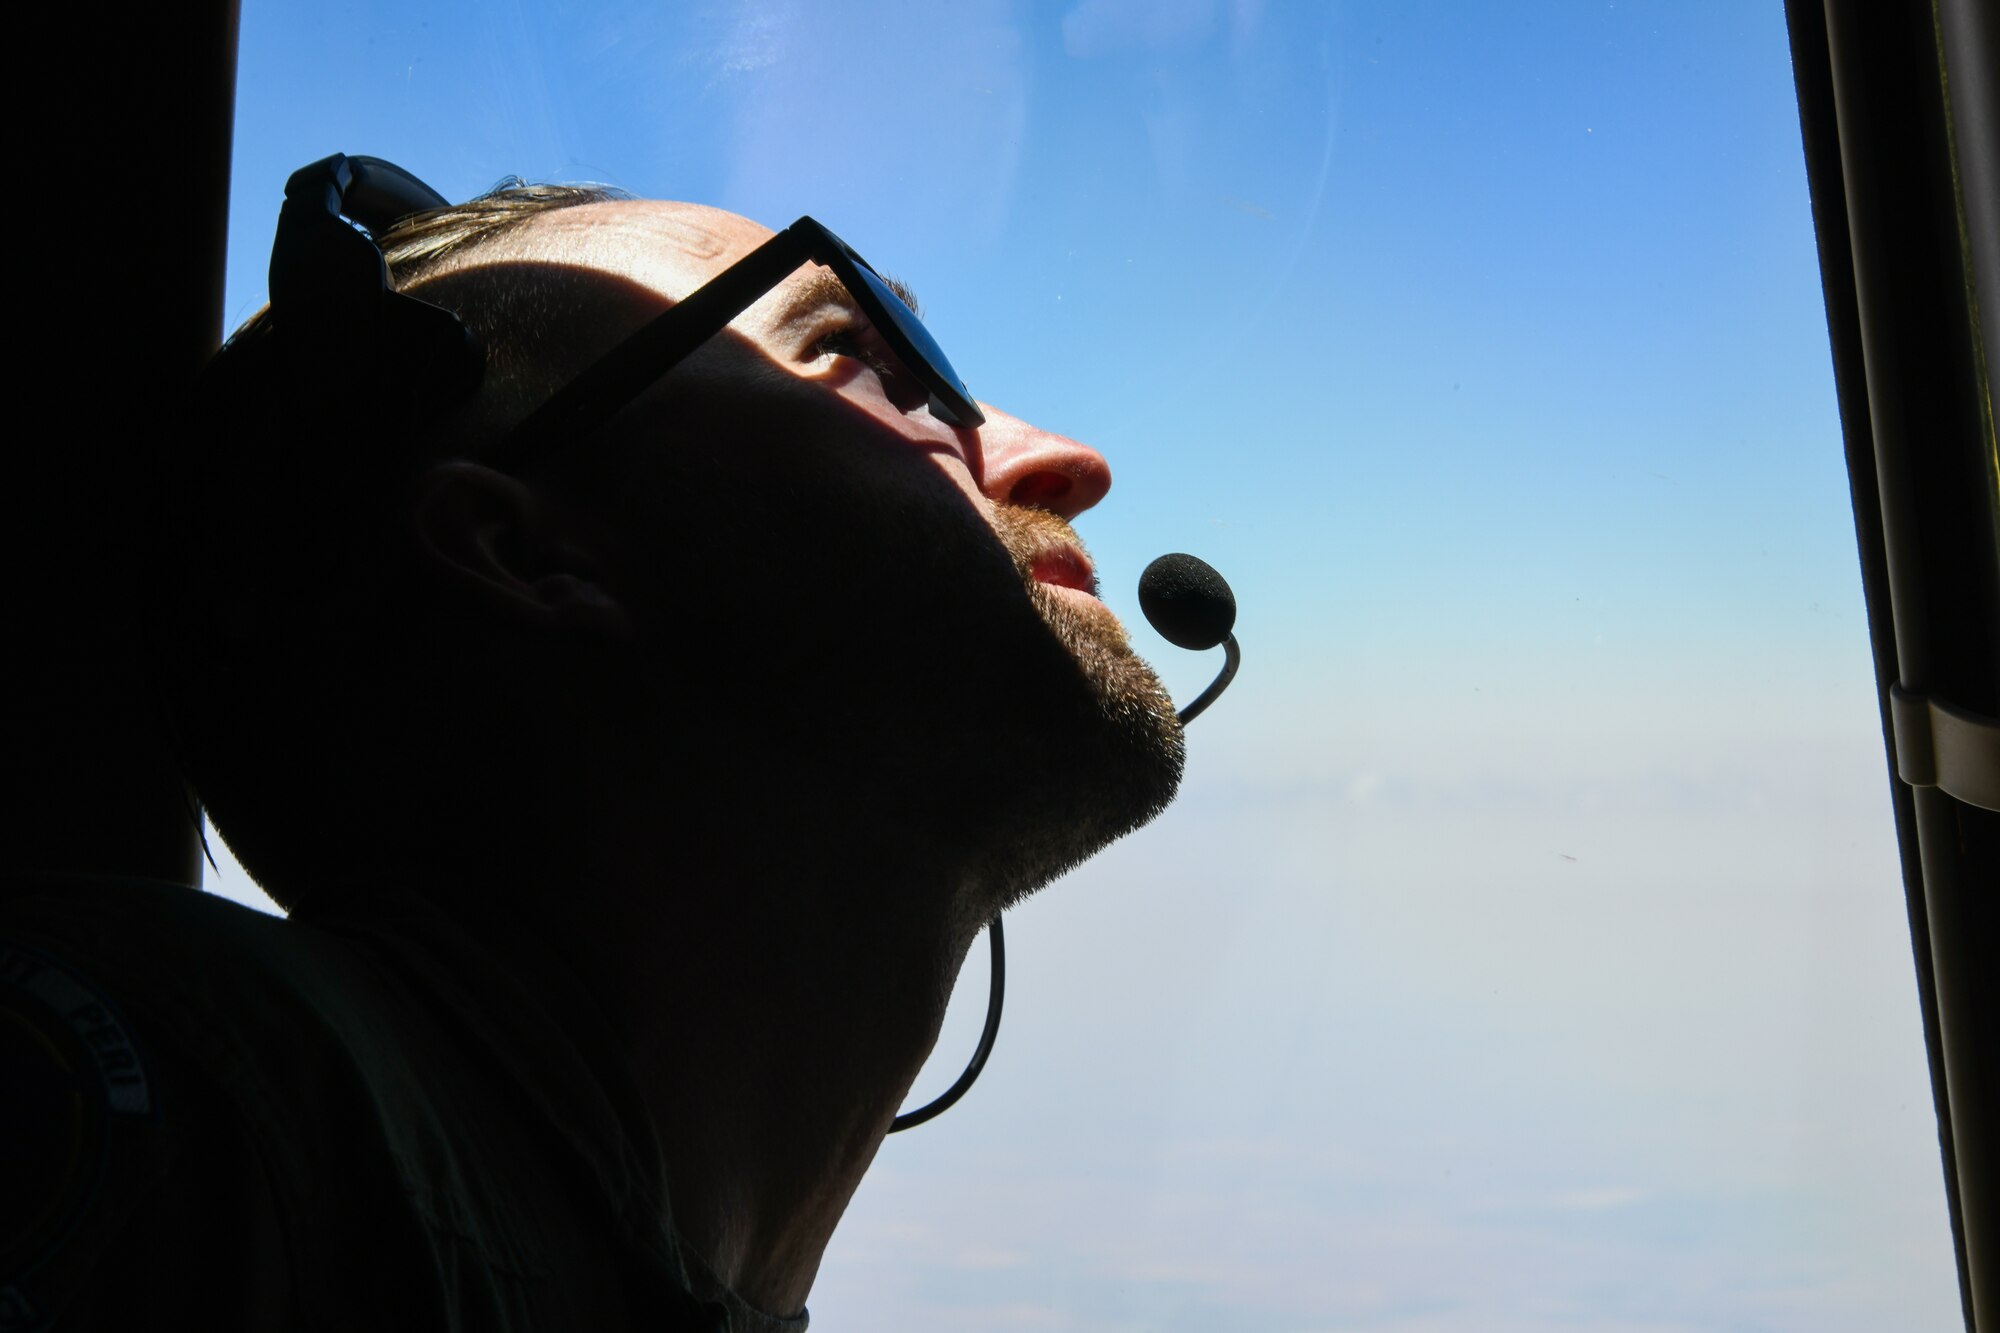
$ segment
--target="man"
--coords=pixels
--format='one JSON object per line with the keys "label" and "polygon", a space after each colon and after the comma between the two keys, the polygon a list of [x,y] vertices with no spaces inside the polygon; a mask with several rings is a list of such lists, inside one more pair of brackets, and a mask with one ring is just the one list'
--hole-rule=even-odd
{"label": "man", "polygon": [[[177,501],[165,674],[177,747],[218,827],[291,918],[281,922],[156,885],[113,884],[19,891],[8,904],[0,978],[14,985],[29,1111],[67,1137],[28,1164],[38,1206],[9,1253],[6,1298],[23,1320],[161,1324],[183,1312],[207,1327],[797,1328],[825,1244],[935,1040],[959,965],[983,922],[1165,806],[1180,778],[1181,738],[1169,699],[1102,603],[1068,520],[1103,498],[1111,478],[1099,453],[987,407],[953,412],[912,359],[851,288],[867,278],[804,262],[602,419],[575,430],[522,427],[610,351],[757,250],[771,232],[716,209],[526,187],[401,222],[380,239],[398,290],[455,313],[485,349],[477,392],[440,409],[299,363],[304,319],[281,299],[220,355],[202,399],[195,487]],[[336,362],[359,338],[314,344]]]}

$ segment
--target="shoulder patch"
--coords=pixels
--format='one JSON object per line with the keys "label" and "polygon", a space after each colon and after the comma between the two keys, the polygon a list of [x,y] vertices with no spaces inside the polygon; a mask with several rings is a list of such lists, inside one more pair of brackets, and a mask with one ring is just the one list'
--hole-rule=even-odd
{"label": "shoulder patch", "polygon": [[66,1068],[84,1065],[76,1071],[105,1109],[114,1114],[148,1115],[152,1110],[151,1088],[139,1050],[126,1024],[108,997],[55,961],[33,951],[0,940],[0,989],[7,1016],[27,1022],[26,1010],[37,1005],[57,1019],[55,1026],[43,1021],[41,1027],[57,1026],[68,1039],[69,1052],[48,1052]]}
{"label": "shoulder patch", "polygon": [[[9,1094],[0,1101],[0,1156],[11,1184],[0,1212],[0,1272],[24,1274],[73,1231],[97,1191],[105,1164],[108,1131],[116,1120],[154,1118],[153,1083],[129,1025],[107,995],[65,965],[35,950],[0,940],[0,1082]],[[0,1326],[13,1327],[23,1294],[10,1287],[0,1293]]]}

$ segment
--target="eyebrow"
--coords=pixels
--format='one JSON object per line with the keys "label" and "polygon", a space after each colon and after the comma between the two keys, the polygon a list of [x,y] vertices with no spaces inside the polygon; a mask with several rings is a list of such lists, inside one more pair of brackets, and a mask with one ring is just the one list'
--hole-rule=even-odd
{"label": "eyebrow", "polygon": [[921,319],[921,309],[919,300],[913,288],[901,279],[885,274],[877,274],[887,287],[908,307],[912,314]]}
{"label": "eyebrow", "polygon": [[[844,283],[829,269],[821,268],[814,271],[796,290],[795,296],[786,303],[786,314],[789,319],[821,305],[832,304],[858,310],[857,302]],[[877,277],[909,308],[912,314],[921,318],[921,310],[915,290],[899,279],[878,272]]]}

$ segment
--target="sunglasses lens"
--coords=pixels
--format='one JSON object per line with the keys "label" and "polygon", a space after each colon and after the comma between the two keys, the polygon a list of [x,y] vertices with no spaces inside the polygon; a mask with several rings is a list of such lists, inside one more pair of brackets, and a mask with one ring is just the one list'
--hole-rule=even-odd
{"label": "sunglasses lens", "polygon": [[[912,348],[923,363],[922,371],[934,377],[969,403],[970,396],[940,348],[916,315],[879,276],[864,264],[857,263],[854,268],[895,326],[895,330]],[[954,415],[946,419],[956,424],[958,417]]]}

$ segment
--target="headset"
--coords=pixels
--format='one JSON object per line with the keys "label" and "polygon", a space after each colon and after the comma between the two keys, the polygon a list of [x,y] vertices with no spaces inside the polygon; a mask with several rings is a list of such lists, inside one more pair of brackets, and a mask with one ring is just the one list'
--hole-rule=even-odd
{"label": "headset", "polygon": [[[468,399],[482,382],[486,359],[478,339],[453,312],[391,289],[387,263],[374,238],[404,216],[451,206],[445,198],[406,170],[379,158],[335,154],[297,170],[288,178],[269,270],[270,317],[287,362],[305,393],[323,396],[330,411],[343,412],[360,386],[371,386],[413,415],[432,416]],[[1226,664],[1214,682],[1178,715],[1183,725],[1205,710],[1232,680],[1241,658],[1232,630],[1236,612],[1233,594],[1218,572],[1193,556],[1178,553],[1159,557],[1141,575],[1140,609],[1164,638],[1186,649],[1226,648]],[[987,1015],[976,1050],[958,1079],[932,1102],[894,1117],[890,1134],[927,1122],[960,1100],[984,1068],[997,1036],[1005,986],[1004,934],[998,914],[988,925],[991,961]]]}
{"label": "headset", "polygon": [[[304,393],[324,398],[330,410],[340,411],[364,385],[420,418],[437,414],[470,398],[483,380],[485,357],[478,339],[453,312],[392,289],[386,260],[374,239],[404,216],[451,206],[443,196],[405,169],[375,157],[335,154],[298,169],[288,178],[269,269],[270,322],[286,363]],[[975,1055],[953,1086],[923,1108],[895,1117],[891,1133],[928,1121],[956,1102],[979,1076],[997,1035],[1005,982],[1004,937],[997,915],[989,927],[992,963],[987,1018]]]}
{"label": "headset", "polygon": [[270,318],[288,363],[305,392],[323,397],[330,412],[341,412],[359,385],[369,386],[415,413],[432,416],[468,399],[482,383],[486,358],[477,337],[451,311],[391,289],[386,261],[373,238],[406,215],[450,206],[442,195],[402,168],[378,158],[335,154],[294,171],[287,182],[269,269]]}

